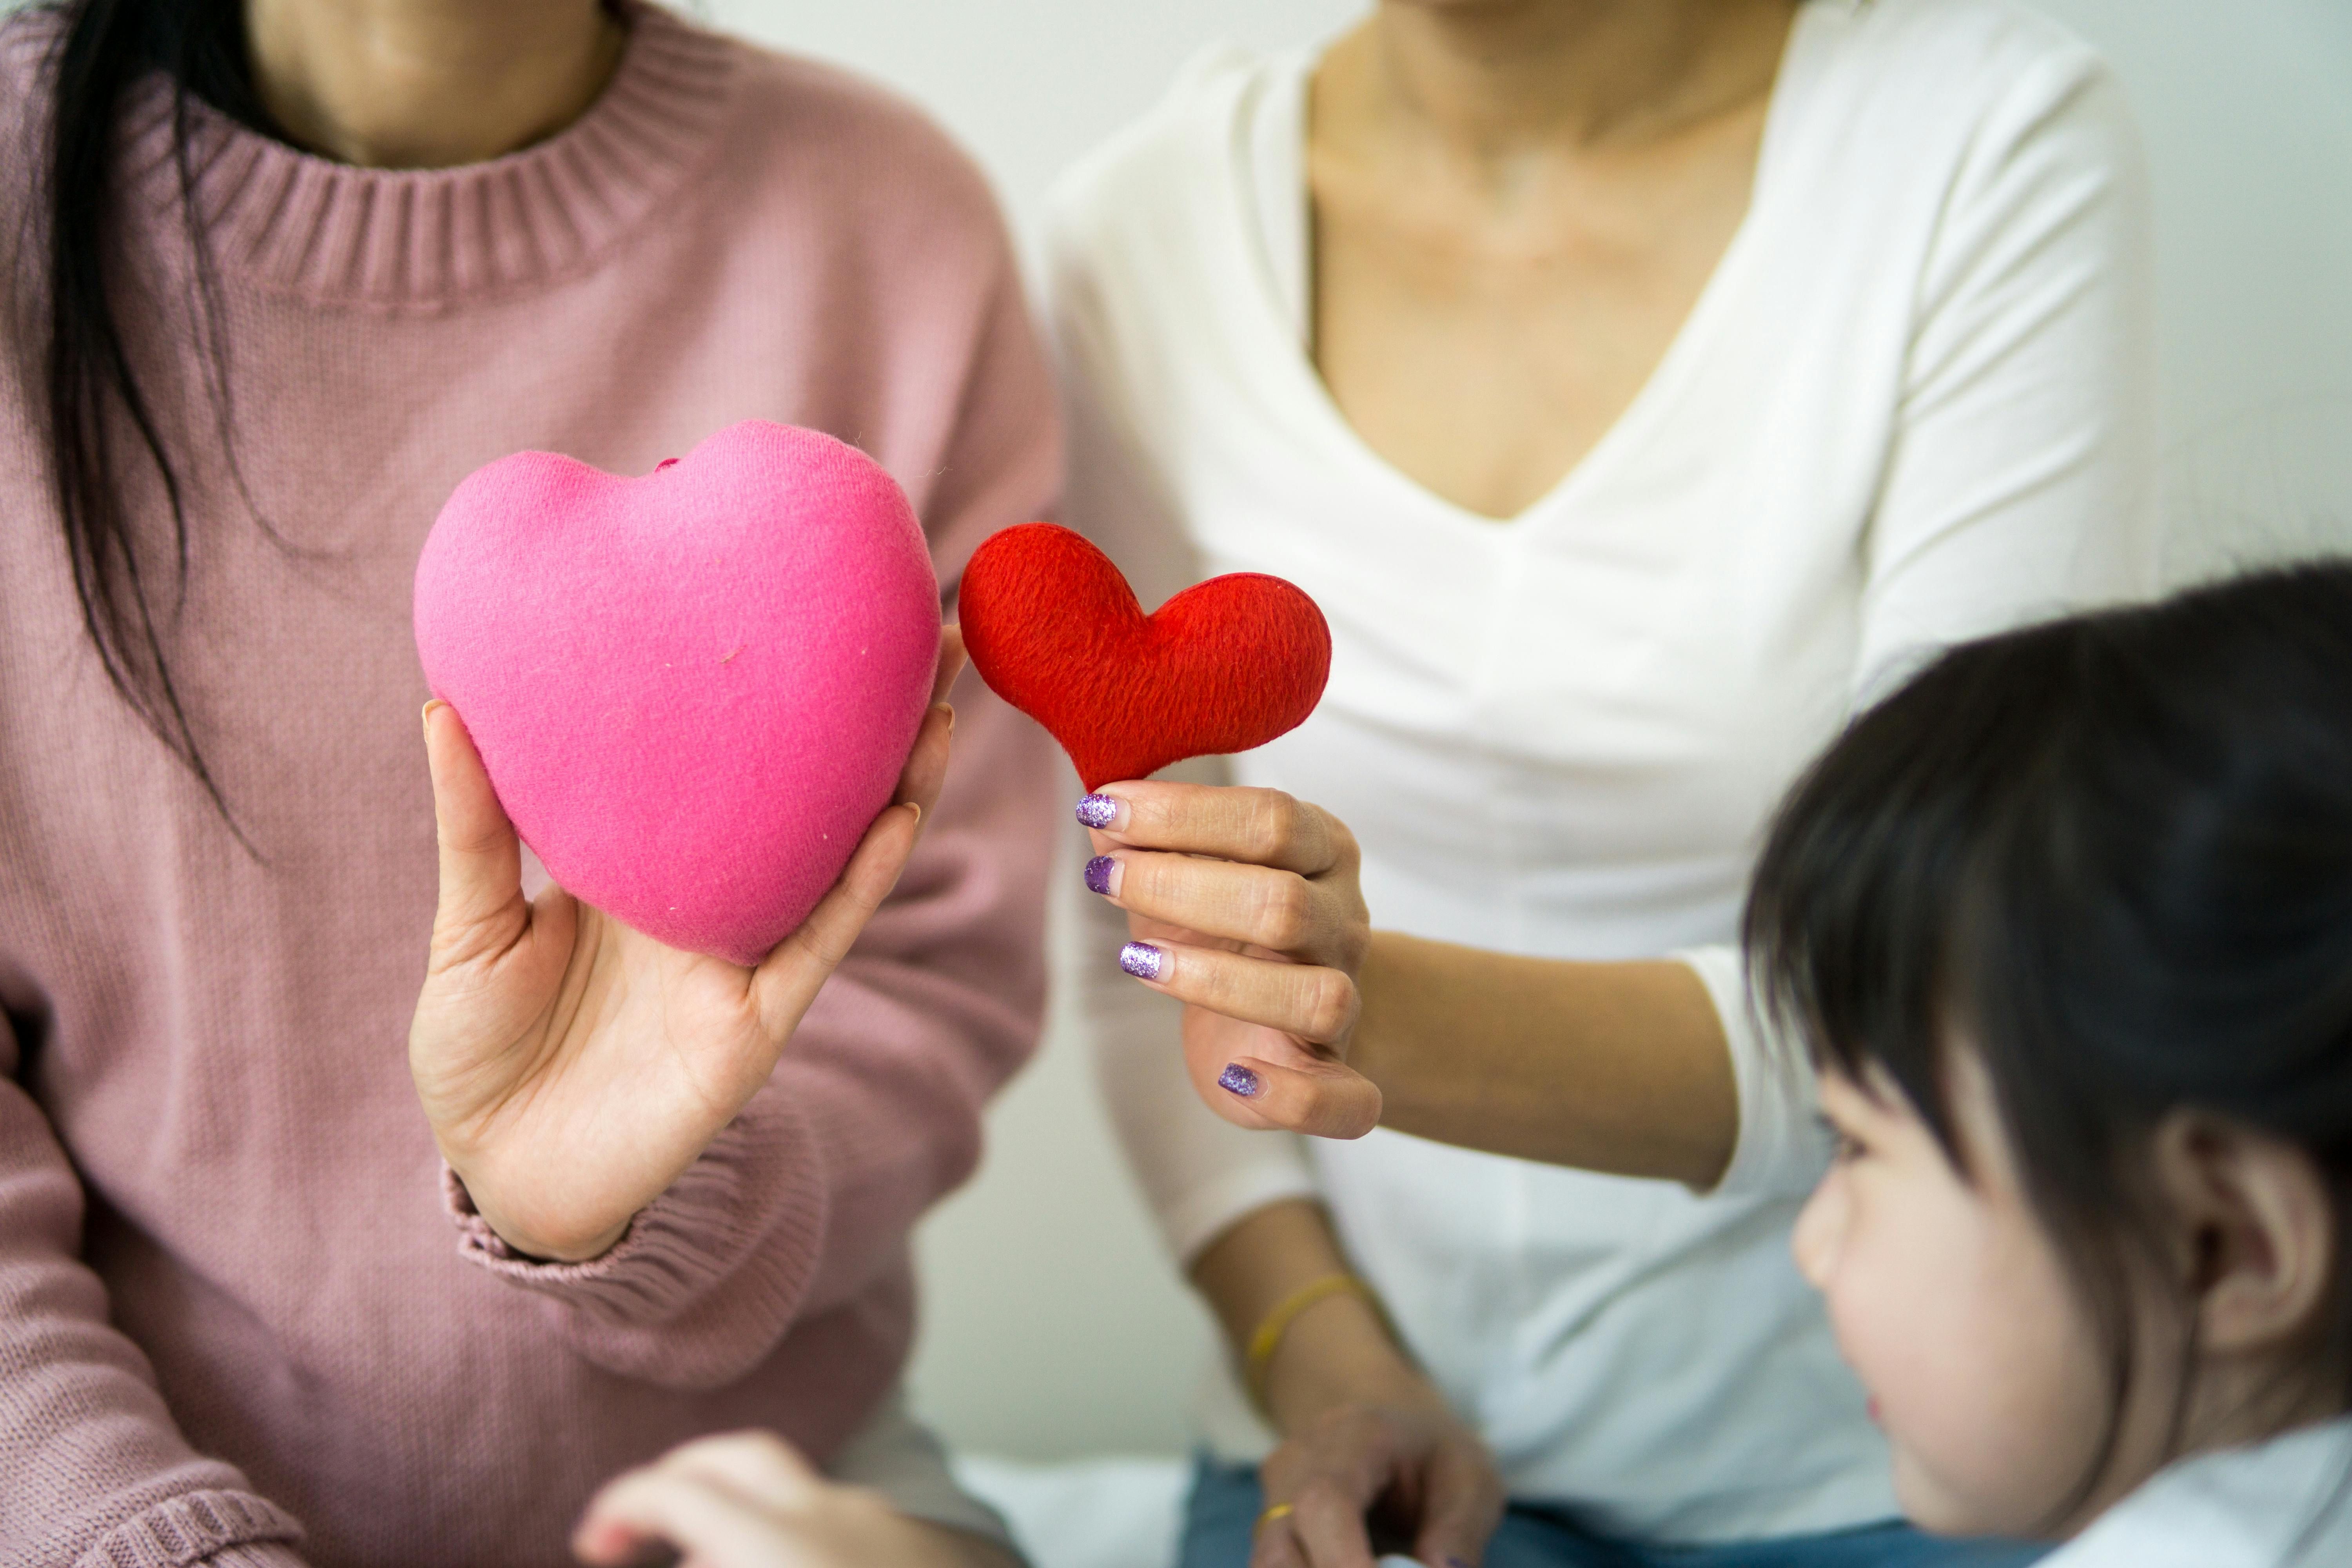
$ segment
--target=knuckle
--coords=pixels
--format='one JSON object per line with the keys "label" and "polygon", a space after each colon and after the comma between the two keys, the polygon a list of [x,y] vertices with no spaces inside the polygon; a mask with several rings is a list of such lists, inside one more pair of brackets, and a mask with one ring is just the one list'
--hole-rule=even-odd
{"label": "knuckle", "polygon": [[1121,868],[1118,903],[1129,906],[1139,900],[1189,907],[1214,884],[1203,879],[1202,870],[1209,864],[1175,854],[1126,850],[1119,855]]}
{"label": "knuckle", "polygon": [[1260,887],[1253,926],[1254,940],[1259,944],[1277,951],[1288,951],[1303,943],[1313,929],[1312,892],[1302,879],[1287,874],[1266,879]]}
{"label": "knuckle", "polygon": [[834,931],[812,920],[794,931],[788,940],[791,948],[811,964],[828,973],[846,960],[849,946]]}
{"label": "knuckle", "polygon": [[729,1438],[712,1436],[684,1444],[659,1458],[642,1470],[644,1474],[667,1477],[692,1474],[715,1454],[724,1452]]}
{"label": "knuckle", "polygon": [[798,1454],[779,1435],[764,1430],[753,1430],[736,1434],[725,1440],[736,1445],[745,1456],[770,1463],[796,1466],[798,1462]]}
{"label": "knuckle", "polygon": [[1298,801],[1283,791],[1258,788],[1249,791],[1248,809],[1243,826],[1243,847],[1250,859],[1262,863],[1281,859],[1297,842],[1300,808]]}
{"label": "knuckle", "polygon": [[444,974],[469,970],[491,958],[504,949],[503,933],[489,921],[463,912],[445,910],[437,914],[428,942],[428,974]]}
{"label": "knuckle", "polygon": [[1186,954],[1186,961],[1181,967],[1189,973],[1179,981],[1187,1000],[1197,1002],[1223,1016],[1246,1009],[1251,989],[1244,966],[1247,961],[1234,962],[1232,955],[1205,949]]}
{"label": "knuckle", "polygon": [[1303,1513],[1349,1510],[1352,1504],[1344,1489],[1337,1479],[1328,1475],[1318,1475],[1307,1479],[1294,1490],[1292,1500],[1295,1510]]}
{"label": "knuckle", "polygon": [[487,855],[495,847],[495,835],[486,830],[478,828],[470,831],[455,826],[445,826],[439,830],[438,842],[442,849],[455,856],[465,858],[478,858]]}
{"label": "knuckle", "polygon": [[1118,837],[1129,841],[1153,842],[1165,837],[1188,813],[1183,802],[1187,792],[1148,783],[1141,788],[1121,792],[1129,810],[1129,826]]}
{"label": "knuckle", "polygon": [[1345,974],[1334,970],[1325,969],[1304,972],[1307,977],[1304,1012],[1307,1033],[1316,1040],[1328,1042],[1345,1035],[1354,1023],[1358,1004],[1355,984]]}

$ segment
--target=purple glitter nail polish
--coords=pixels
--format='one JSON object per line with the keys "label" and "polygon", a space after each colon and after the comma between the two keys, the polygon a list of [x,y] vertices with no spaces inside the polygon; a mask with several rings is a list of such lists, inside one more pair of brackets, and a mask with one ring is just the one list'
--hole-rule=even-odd
{"label": "purple glitter nail polish", "polygon": [[1086,795],[1076,805],[1075,814],[1079,822],[1089,828],[1103,829],[1109,828],[1118,817],[1119,803],[1116,798],[1097,793]]}
{"label": "purple glitter nail polish", "polygon": [[1123,946],[1118,958],[1119,966],[1129,975],[1143,980],[1159,981],[1166,966],[1167,955],[1164,950],[1148,942],[1131,942]]}
{"label": "purple glitter nail polish", "polygon": [[1252,1070],[1237,1063],[1226,1065],[1217,1080],[1221,1087],[1240,1097],[1248,1098],[1258,1094],[1262,1087],[1259,1076]]}
{"label": "purple glitter nail polish", "polygon": [[1085,867],[1084,877],[1086,886],[1094,893],[1108,896],[1111,891],[1111,879],[1118,864],[1114,858],[1108,856],[1098,856],[1090,859]]}

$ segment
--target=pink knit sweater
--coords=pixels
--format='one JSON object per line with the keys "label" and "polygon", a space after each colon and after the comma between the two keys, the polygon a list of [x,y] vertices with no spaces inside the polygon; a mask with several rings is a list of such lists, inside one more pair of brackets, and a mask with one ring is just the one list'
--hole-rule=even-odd
{"label": "pink knit sweater", "polygon": [[[166,646],[202,747],[259,858],[245,853],[189,776],[111,693],[79,618],[38,434],[37,244],[26,245],[51,22],[20,19],[0,33],[0,266],[7,291],[0,419],[0,1564],[533,1567],[566,1561],[565,1533],[598,1482],[691,1435],[756,1423],[826,1454],[895,1383],[912,1334],[908,1228],[975,1165],[982,1104],[1032,1048],[1043,990],[1038,927],[1057,774],[1042,735],[966,681],[949,791],[898,894],[821,997],[766,1089],[610,1255],[582,1266],[540,1266],[511,1257],[449,1191],[404,1062],[436,883],[409,591],[421,541],[449,489],[478,464],[530,447],[637,473],[726,424],[753,416],[817,426],[864,447],[908,489],[947,583],[984,534],[1048,508],[1059,465],[1049,390],[991,196],[968,163],[909,109],[824,68],[761,52],[645,10],[615,79],[585,118],[547,143],[486,165],[436,173],[365,172],[322,162],[199,113],[200,204],[222,274],[236,484],[194,353],[161,83],[130,116],[125,229],[137,366],[179,458],[194,524],[185,595]],[[136,468],[152,563],[170,561],[168,522],[150,474]]]}

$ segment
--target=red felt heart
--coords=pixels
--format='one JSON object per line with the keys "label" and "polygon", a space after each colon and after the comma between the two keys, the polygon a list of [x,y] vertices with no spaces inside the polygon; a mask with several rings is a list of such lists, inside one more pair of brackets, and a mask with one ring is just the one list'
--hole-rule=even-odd
{"label": "red felt heart", "polygon": [[961,626],[972,663],[992,689],[1045,727],[1067,751],[1088,791],[1116,780],[1141,778],[1184,757],[1249,751],[1295,728],[1313,711],[1328,679],[1331,648],[1328,628],[1313,599],[1286,580],[1256,573],[1213,578],[1181,592],[1148,617],[1118,567],[1081,535],[1053,524],[1033,523],[1000,531],[977,549],[962,577],[959,600]]}

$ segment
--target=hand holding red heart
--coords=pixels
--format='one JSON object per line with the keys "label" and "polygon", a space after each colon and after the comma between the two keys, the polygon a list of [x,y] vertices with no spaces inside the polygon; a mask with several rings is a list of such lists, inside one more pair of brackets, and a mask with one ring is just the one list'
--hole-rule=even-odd
{"label": "hand holding red heart", "polygon": [[[1357,1013],[1355,975],[1370,941],[1353,837],[1329,815],[1276,792],[1132,781],[1087,798],[1079,815],[1097,834],[1087,883],[1129,910],[1135,942],[1121,957],[1129,973],[1185,1001],[1184,1047],[1195,1088],[1219,1113],[1244,1126],[1358,1137],[1379,1121],[1380,1091],[1343,1059]],[[961,619],[978,671],[998,693],[1060,740],[1089,790],[1193,756],[1245,751],[1278,738],[1312,714],[1328,677],[1332,640],[1319,608],[1295,584],[1261,574],[1234,574],[1196,584],[1147,616],[1115,563],[1072,531],[1039,522],[998,532],[973,555],[960,587]]]}
{"label": "hand holding red heart", "polygon": [[616,1243],[635,1214],[672,1184],[766,1080],[810,1004],[898,879],[945,778],[953,716],[942,700],[963,662],[960,637],[943,632],[931,701],[891,805],[872,822],[839,879],[803,922],[752,968],[663,945],[554,887],[530,900],[520,890],[520,844],[457,711],[445,703],[428,705],[425,721],[439,837],[441,897],[410,1042],[411,1070],[438,1145],[484,1218],[509,1245],[531,1257],[570,1260],[595,1257]]}
{"label": "hand holding red heart", "polygon": [[1098,856],[1087,868],[1088,885],[1128,911],[1135,941],[1121,957],[1127,973],[1186,1003],[1182,1034],[1188,1071],[1201,1097],[1227,1120],[1250,1128],[1279,1128],[1328,1137],[1360,1137],[1381,1121],[1381,1091],[1346,1061],[1361,1005],[1357,981],[1371,942],[1370,915],[1359,884],[1359,849],[1347,826],[1328,813],[1276,791],[1148,782],[1119,783],[1081,803]]}

